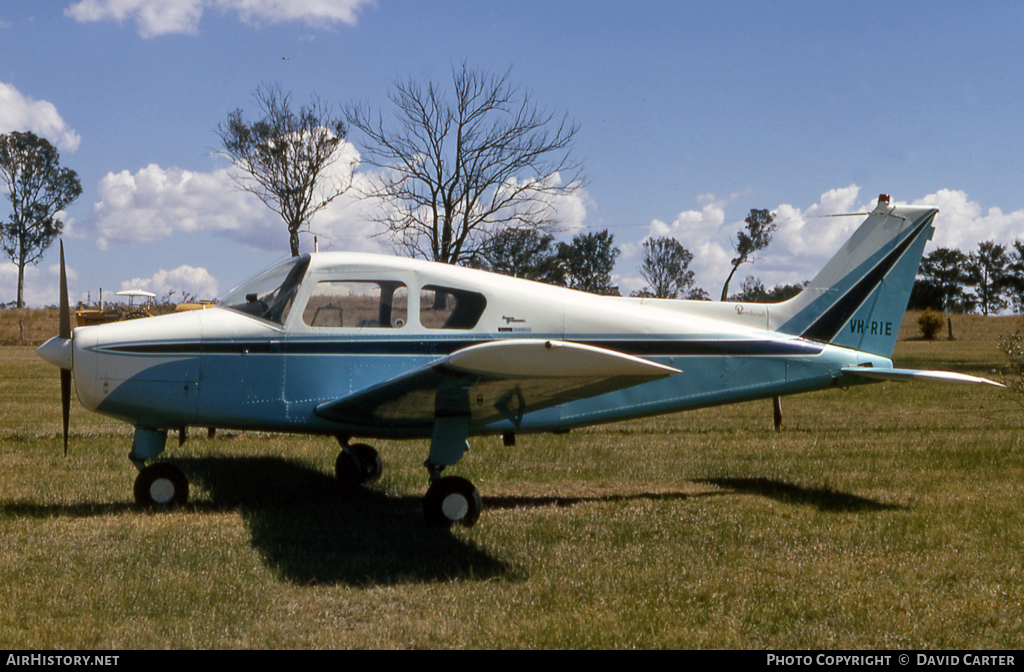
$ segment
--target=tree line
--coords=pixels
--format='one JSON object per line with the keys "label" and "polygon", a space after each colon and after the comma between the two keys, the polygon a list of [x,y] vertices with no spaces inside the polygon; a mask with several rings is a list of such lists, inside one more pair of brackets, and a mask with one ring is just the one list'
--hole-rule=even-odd
{"label": "tree line", "polygon": [[967,253],[955,248],[940,247],[923,257],[910,301],[911,309],[931,309],[949,313],[979,313],[986,316],[1000,313],[1008,309],[1018,314],[1024,313],[1024,240],[1017,239],[1009,247],[990,240],[979,243],[975,251]]}
{"label": "tree line", "polygon": [[[620,250],[614,246],[614,236],[606,230],[579,234],[569,242],[555,242],[554,236],[533,231],[510,229],[497,233],[470,261],[469,265],[498,273],[605,295],[619,295],[619,287],[612,284],[612,271]],[[695,284],[694,273],[689,267],[695,256],[676,239],[668,236],[644,239],[639,271],[648,284],[630,295],[636,297],[699,300],[711,300],[708,292]],[[741,292],[729,295],[729,284],[740,265],[756,261],[755,254],[768,246],[777,227],[774,215],[767,210],[751,210],[745,221],[745,228],[737,232],[733,246],[737,254],[722,289],[722,300],[766,303],[784,300],[799,292],[804,285],[779,285],[768,291],[756,277],[748,276],[741,284]]]}

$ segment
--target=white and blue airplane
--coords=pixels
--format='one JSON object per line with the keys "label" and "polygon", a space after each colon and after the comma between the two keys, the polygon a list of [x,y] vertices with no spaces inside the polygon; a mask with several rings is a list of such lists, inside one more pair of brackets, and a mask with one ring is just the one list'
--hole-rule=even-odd
{"label": "white and blue airplane", "polygon": [[139,471],[134,488],[135,500],[148,507],[184,504],[189,484],[181,471],[167,462],[146,463],[164,452],[169,430],[191,426],[335,436],[341,445],[335,472],[340,481],[359,484],[379,477],[383,465],[377,450],[351,439],[417,438],[431,440],[426,463],[431,483],[422,502],[428,524],[474,524],[483,505],[477,487],[462,477],[440,474],[463,459],[470,436],[501,435],[509,446],[518,434],[567,431],[578,427],[730,403],[887,380],[998,384],[963,374],[893,368],[891,356],[925,244],[931,238],[936,208],[893,205],[884,194],[862,225],[800,294],[780,304],[761,304],[605,297],[445,264],[363,253],[317,253],[293,258],[245,282],[213,308],[71,330],[61,250],[61,333],[37,349],[40,356],[61,369],[66,452],[72,371],[78,398],[87,409],[129,422],[136,428],[129,457]]}

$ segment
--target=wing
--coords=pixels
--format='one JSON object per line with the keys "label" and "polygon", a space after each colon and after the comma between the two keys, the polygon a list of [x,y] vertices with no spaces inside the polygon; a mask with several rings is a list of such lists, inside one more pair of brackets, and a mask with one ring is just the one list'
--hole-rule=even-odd
{"label": "wing", "polygon": [[971,384],[986,384],[999,387],[1006,387],[1001,384],[987,379],[953,372],[930,370],[898,369],[892,369],[861,367],[845,367],[841,371],[845,374],[872,380],[907,382],[937,382]]}
{"label": "wing", "polygon": [[469,415],[473,425],[481,426],[504,418],[519,426],[525,413],[614,391],[678,373],[676,369],[610,350],[571,342],[534,339],[517,339],[479,344],[465,348],[431,364],[413,370],[352,395],[319,405],[315,414],[330,420],[355,425],[429,427],[436,417]]}

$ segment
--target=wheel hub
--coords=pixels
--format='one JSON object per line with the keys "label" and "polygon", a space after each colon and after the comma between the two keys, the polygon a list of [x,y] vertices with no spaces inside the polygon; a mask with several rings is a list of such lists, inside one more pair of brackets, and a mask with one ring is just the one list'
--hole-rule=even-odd
{"label": "wheel hub", "polygon": [[469,503],[466,497],[460,493],[453,493],[445,497],[441,507],[444,514],[447,519],[453,521],[459,521],[465,517],[469,509]]}
{"label": "wheel hub", "polygon": [[149,490],[152,500],[159,504],[166,504],[172,501],[174,497],[175,489],[174,485],[169,479],[161,478],[154,481],[151,485]]}

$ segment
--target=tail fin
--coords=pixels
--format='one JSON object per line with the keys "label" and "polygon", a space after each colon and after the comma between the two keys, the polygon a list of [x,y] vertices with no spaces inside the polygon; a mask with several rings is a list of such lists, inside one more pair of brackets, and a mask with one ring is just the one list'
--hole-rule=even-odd
{"label": "tail fin", "polygon": [[885,357],[891,356],[924,249],[934,230],[932,224],[938,209],[927,207],[891,206],[888,196],[882,195],[875,209],[847,242],[799,295],[772,308],[770,326],[780,332],[861,350]]}

